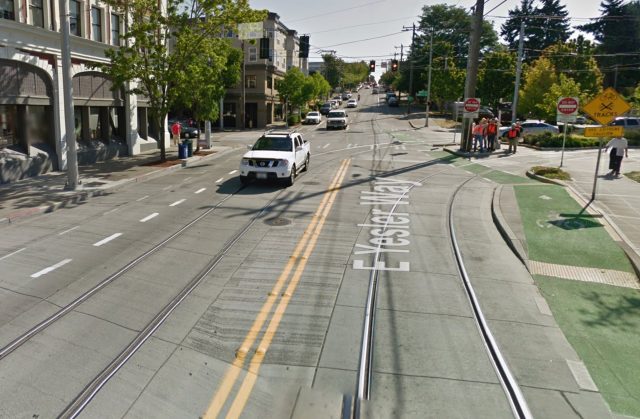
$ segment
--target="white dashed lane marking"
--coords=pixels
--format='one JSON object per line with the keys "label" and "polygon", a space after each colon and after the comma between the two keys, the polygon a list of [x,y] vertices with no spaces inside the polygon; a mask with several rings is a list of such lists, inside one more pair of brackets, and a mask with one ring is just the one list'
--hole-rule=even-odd
{"label": "white dashed lane marking", "polygon": [[200,189],[196,191],[195,190],[195,194],[199,194],[205,191],[206,189],[207,188],[202,188]]}
{"label": "white dashed lane marking", "polygon": [[329,147],[330,143],[325,144],[322,148],[325,149],[328,147]]}
{"label": "white dashed lane marking", "polygon": [[139,221],[144,223],[154,218],[160,214],[156,212],[149,215],[140,220]]}
{"label": "white dashed lane marking", "polygon": [[136,200],[138,202],[142,201],[150,197],[148,196],[150,195],[146,195]]}
{"label": "white dashed lane marking", "polygon": [[176,201],[172,203],[168,206],[173,207],[174,207],[181,204],[182,203],[186,201],[186,199],[183,199]]}
{"label": "white dashed lane marking", "polygon": [[232,175],[238,172],[238,170],[234,170],[230,172],[227,174]]}
{"label": "white dashed lane marking", "polygon": [[46,268],[31,275],[31,278],[37,278],[53,271],[63,266],[72,261],[72,259],[64,259],[56,264]]}
{"label": "white dashed lane marking", "polygon": [[59,233],[57,234],[60,235],[64,235],[78,228],[79,228],[79,226],[75,226],[75,227],[70,228]]}
{"label": "white dashed lane marking", "polygon": [[18,250],[17,250],[2,257],[0,257],[0,261],[10,257],[23,251],[27,249],[26,248],[22,248]]}
{"label": "white dashed lane marking", "polygon": [[214,183],[219,183],[223,181],[224,178],[220,178]]}
{"label": "white dashed lane marking", "polygon": [[122,233],[116,233],[112,235],[93,244],[93,246],[98,247],[99,247],[113,240],[122,235]]}

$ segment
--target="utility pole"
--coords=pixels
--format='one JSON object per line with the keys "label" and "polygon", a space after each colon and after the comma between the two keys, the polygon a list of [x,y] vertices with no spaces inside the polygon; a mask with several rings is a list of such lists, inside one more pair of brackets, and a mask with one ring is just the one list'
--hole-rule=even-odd
{"label": "utility pole", "polygon": [[431,86],[432,65],[433,47],[433,28],[430,28],[430,42],[429,59],[428,82],[427,87],[426,110],[426,114],[425,127],[429,127],[429,114]]}
{"label": "utility pole", "polygon": [[519,91],[522,68],[523,53],[524,45],[524,36],[525,24],[524,19],[521,22],[519,37],[518,54],[516,65],[516,75],[514,93],[512,104],[512,115],[511,122],[515,123],[516,119],[516,115],[519,98]]}
{"label": "utility pole", "polygon": [[615,65],[614,80],[614,89],[617,90],[618,72],[618,64]]}
{"label": "utility pole", "polygon": [[63,85],[64,89],[63,95],[64,101],[65,123],[65,137],[67,148],[67,174],[68,178],[64,189],[71,190],[76,190],[80,183],[77,158],[77,145],[75,135],[75,120],[73,102],[73,88],[71,80],[71,62],[70,37],[69,4],[67,0],[60,0],[60,20],[62,23],[62,47],[61,52]]}
{"label": "utility pole", "polygon": [[[399,48],[400,48],[400,64],[402,64],[403,60],[403,44],[401,44]],[[398,90],[398,103],[400,103],[401,97],[401,92],[402,91]],[[394,47],[397,48],[399,47]],[[394,54],[395,56],[395,53]]]}
{"label": "utility pole", "polygon": [[[411,27],[403,27],[403,31],[411,30],[412,32],[411,52],[410,61],[410,70],[409,89],[409,93],[408,91],[409,98],[413,97],[413,77],[414,69],[415,47],[415,23],[413,23]],[[411,113],[411,101],[408,101],[407,115]]]}
{"label": "utility pole", "polygon": [[[465,99],[475,96],[479,61],[480,40],[482,33],[482,25],[484,10],[484,0],[477,0],[475,8],[470,37],[468,57],[464,96]],[[470,151],[469,133],[471,126],[471,119],[465,118],[463,121],[463,126],[461,144],[461,151]]]}
{"label": "utility pole", "polygon": [[241,129],[244,131],[246,123],[245,119],[246,119],[245,113],[246,109],[246,73],[245,46],[245,42],[246,41],[242,40],[242,79],[241,84],[242,82],[241,99],[241,113],[240,111],[241,119]]}

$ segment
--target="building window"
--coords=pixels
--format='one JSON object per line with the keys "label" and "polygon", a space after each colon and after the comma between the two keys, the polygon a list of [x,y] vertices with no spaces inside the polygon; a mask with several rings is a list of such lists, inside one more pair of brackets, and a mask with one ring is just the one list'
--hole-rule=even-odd
{"label": "building window", "polygon": [[257,84],[256,77],[255,75],[246,75],[245,78],[245,87],[248,88],[256,88]]}
{"label": "building window", "polygon": [[43,0],[29,0],[30,23],[35,26],[42,27],[44,28]]}
{"label": "building window", "polygon": [[0,0],[0,18],[6,19],[13,20],[15,19],[14,6],[14,1],[12,0]]}
{"label": "building window", "polygon": [[267,87],[268,89],[272,89],[273,87],[273,79],[270,75],[268,78],[267,76]]}
{"label": "building window", "polygon": [[92,33],[92,39],[98,42],[102,42],[102,24],[101,17],[102,13],[101,9],[95,7],[91,7]]}
{"label": "building window", "polygon": [[78,36],[82,36],[81,28],[82,22],[81,3],[77,0],[69,0],[69,6],[70,28],[70,34]]}
{"label": "building window", "polygon": [[17,109],[16,105],[0,105],[0,149],[7,147],[13,146],[17,143],[16,128],[16,113]]}
{"label": "building window", "polygon": [[257,47],[250,47],[249,50],[249,62],[256,62],[257,60]]}
{"label": "building window", "polygon": [[117,46],[121,45],[120,44],[120,16],[116,14],[111,14],[111,44]]}

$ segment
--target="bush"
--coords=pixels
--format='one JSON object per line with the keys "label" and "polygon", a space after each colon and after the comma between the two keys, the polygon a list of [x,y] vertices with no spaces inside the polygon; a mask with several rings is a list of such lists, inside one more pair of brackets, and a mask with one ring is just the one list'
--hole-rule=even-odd
{"label": "bush", "polygon": [[530,170],[536,175],[551,179],[569,180],[571,179],[570,175],[566,172],[556,167],[535,166]]}
{"label": "bush", "polygon": [[289,115],[288,120],[287,118],[288,125],[292,126],[300,123],[300,117],[296,114],[291,114],[293,115]]}
{"label": "bush", "polygon": [[[526,136],[523,141],[527,144],[544,148],[558,148],[562,147],[563,137],[563,133],[557,134],[546,132],[541,134]],[[573,134],[568,134],[566,139],[565,148],[572,148],[598,147],[599,143],[599,139],[594,137],[585,137],[581,135]],[[628,131],[624,134],[628,141],[629,146],[640,146],[640,130]],[[603,140],[603,146],[609,140]]]}

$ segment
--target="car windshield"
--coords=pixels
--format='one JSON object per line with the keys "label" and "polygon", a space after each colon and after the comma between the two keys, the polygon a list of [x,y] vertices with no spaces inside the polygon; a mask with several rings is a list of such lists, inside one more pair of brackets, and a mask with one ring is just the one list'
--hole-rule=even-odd
{"label": "car windshield", "polygon": [[316,112],[311,112],[306,116],[318,116],[318,113]]}
{"label": "car windshield", "polygon": [[345,116],[344,112],[330,112],[328,115],[329,118],[340,118]]}
{"label": "car windshield", "polygon": [[292,145],[291,140],[287,137],[261,137],[253,146],[252,150],[257,150],[280,151],[292,151]]}

